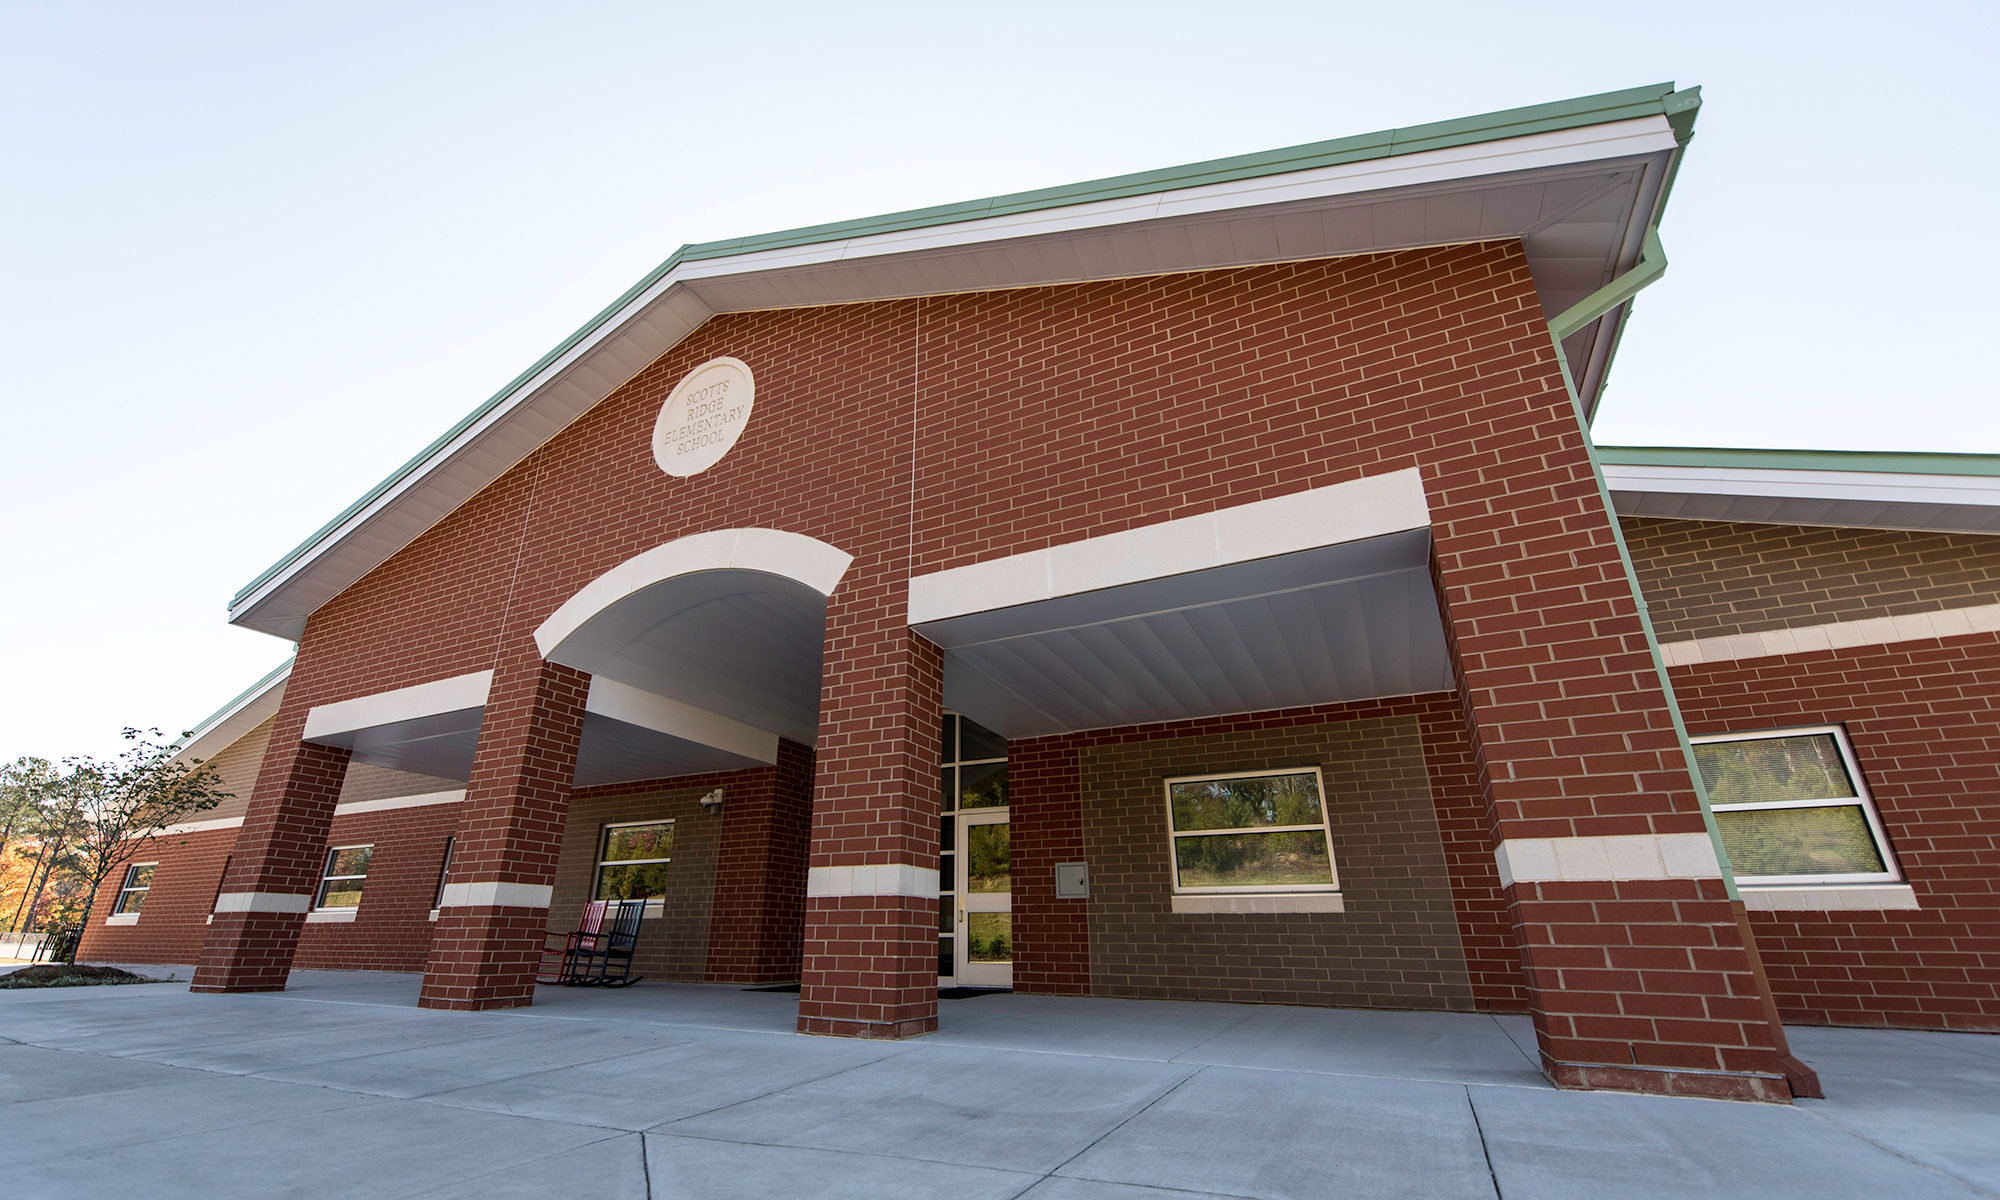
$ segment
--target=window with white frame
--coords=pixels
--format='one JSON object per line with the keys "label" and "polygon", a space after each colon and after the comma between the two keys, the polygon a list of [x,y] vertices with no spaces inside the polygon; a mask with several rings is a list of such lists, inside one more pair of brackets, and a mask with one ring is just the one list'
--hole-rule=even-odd
{"label": "window with white frame", "polygon": [[336,847],[329,850],[320,886],[315,899],[315,908],[331,910],[353,910],[358,908],[374,849],[371,844]]}
{"label": "window with white frame", "polygon": [[1735,876],[1742,883],[1769,885],[1896,882],[1901,878],[1844,732],[1836,725],[1745,734],[1717,735],[1690,739]]}
{"label": "window with white frame", "polygon": [[1338,884],[1325,814],[1320,770],[1315,767],[1175,778],[1164,780],[1170,832],[1174,886],[1179,893],[1264,893],[1337,891]]}
{"label": "window with white frame", "polygon": [[154,863],[137,863],[128,866],[113,908],[113,915],[136,915],[141,911],[158,864]]}
{"label": "window with white frame", "polygon": [[605,825],[601,841],[592,898],[603,900],[643,899],[658,903],[664,897],[673,853],[674,821],[668,820]]}

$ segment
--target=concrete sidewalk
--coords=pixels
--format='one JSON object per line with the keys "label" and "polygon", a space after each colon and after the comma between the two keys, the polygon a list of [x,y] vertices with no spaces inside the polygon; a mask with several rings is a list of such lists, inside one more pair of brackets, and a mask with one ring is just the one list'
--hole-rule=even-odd
{"label": "concrete sidewalk", "polygon": [[1822,1074],[1830,1099],[1793,1108],[1555,1091],[1535,1071],[1525,1019],[996,995],[944,1002],[940,1034],[890,1045],[794,1035],[795,995],[649,983],[621,992],[544,988],[532,1009],[476,1015],[416,1009],[416,976],[299,971],[285,994],[193,997],[181,984],[0,993],[0,1195],[11,1197],[451,1197],[932,1198],[1066,1200],[1382,1197],[1894,1198],[2000,1196],[2000,1037],[1798,1028],[1793,1047]]}

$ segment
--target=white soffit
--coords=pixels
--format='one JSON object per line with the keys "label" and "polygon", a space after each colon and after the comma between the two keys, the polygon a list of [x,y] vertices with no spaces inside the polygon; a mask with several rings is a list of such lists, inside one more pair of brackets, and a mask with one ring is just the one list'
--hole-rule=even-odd
{"label": "white soffit", "polygon": [[[296,640],[311,612],[407,544],[719,312],[770,309],[1100,280],[1489,240],[1522,239],[1548,314],[1559,312],[1632,265],[1678,142],[1665,116],[1647,116],[1434,150],[929,227],[681,262],[432,452],[421,464],[329,529],[232,604],[230,621]],[[1588,404],[1596,387],[1587,371],[1578,378]],[[1609,324],[1599,321],[1588,336],[1604,341]]]}
{"label": "white soffit", "polygon": [[776,761],[779,735],[603,677],[594,677],[588,695],[584,727],[573,782],[582,787],[768,766]]}
{"label": "white soffit", "polygon": [[1699,520],[2000,534],[2000,477],[1763,468],[1626,465],[1606,463],[1602,471],[1619,515]]}
{"label": "white soffit", "polygon": [[1430,537],[1420,474],[1409,469],[919,577],[911,582],[910,620],[914,628],[945,650],[945,704],[1012,738],[1443,690],[1452,686],[1448,651],[1428,568]]}
{"label": "white soffit", "polygon": [[[599,676],[591,681],[574,783],[583,786],[764,766],[776,762],[778,734]],[[468,779],[481,729],[492,672],[481,672],[316,707],[308,714],[305,740],[351,749],[355,761],[446,779]]]}
{"label": "white soffit", "polygon": [[1428,506],[1419,469],[1409,468],[1363,478],[919,576],[910,581],[908,621],[916,627],[979,613],[1401,532],[1429,528]]}
{"label": "white soffit", "polygon": [[343,740],[365,730],[484,708],[494,675],[489,669],[314,707],[308,714],[303,735],[305,740],[328,745],[351,744]]}

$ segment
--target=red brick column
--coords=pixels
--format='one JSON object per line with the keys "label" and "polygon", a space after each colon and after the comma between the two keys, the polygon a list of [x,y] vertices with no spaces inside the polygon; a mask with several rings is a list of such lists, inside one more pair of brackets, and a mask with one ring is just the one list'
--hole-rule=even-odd
{"label": "red brick column", "polygon": [[350,751],[301,741],[307,708],[301,703],[282,712],[263,761],[229,870],[224,878],[190,988],[196,992],[276,991],[284,989],[300,932],[320,880],[328,830],[350,758]]}
{"label": "red brick column", "polygon": [[802,1033],[894,1039],[934,1031],[937,1023],[938,780],[942,707],[942,651],[906,627],[900,587],[891,604],[886,586],[869,590],[850,581],[829,607],[798,1026]]}
{"label": "red brick column", "polygon": [[1663,678],[1653,658],[1610,515],[1567,396],[1524,389],[1521,405],[1488,404],[1482,452],[1425,471],[1432,506],[1435,574],[1523,963],[1544,1071],[1560,1085],[1781,1101],[1790,1098],[1757,976],[1717,866]]}
{"label": "red brick column", "polygon": [[524,1006],[532,1003],[535,974],[549,920],[548,906],[561,847],[590,677],[569,667],[544,662],[529,648],[496,670],[483,719],[449,879],[427,963],[419,1003],[428,1008],[475,1010]]}
{"label": "red brick column", "polygon": [[789,740],[780,740],[776,767],[760,774],[755,787],[727,789],[712,902],[706,979],[711,982],[774,983],[799,980],[808,847],[810,842],[814,752]]}

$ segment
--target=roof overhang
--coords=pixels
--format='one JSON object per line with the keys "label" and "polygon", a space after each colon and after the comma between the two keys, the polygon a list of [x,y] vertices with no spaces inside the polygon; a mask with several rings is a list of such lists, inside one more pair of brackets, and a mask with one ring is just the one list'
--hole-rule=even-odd
{"label": "roof overhang", "polygon": [[[1053,189],[753,238],[685,247],[584,327],[240,592],[231,602],[230,621],[287,638],[299,638],[310,613],[406,545],[717,314],[1081,282],[1503,239],[1523,242],[1547,313],[1555,316],[1633,267],[1659,214],[1698,102],[1697,92],[1657,86]],[[1563,345],[1587,408],[1593,404],[1624,312],[1622,306],[1572,334]]]}
{"label": "roof overhang", "polygon": [[1615,509],[1622,516],[1987,534],[2000,534],[2000,456],[1729,449],[1601,447],[1599,457]]}
{"label": "roof overhang", "polygon": [[174,757],[178,760],[206,760],[240,739],[277,713],[293,663],[288,659],[184,734],[176,746]]}

